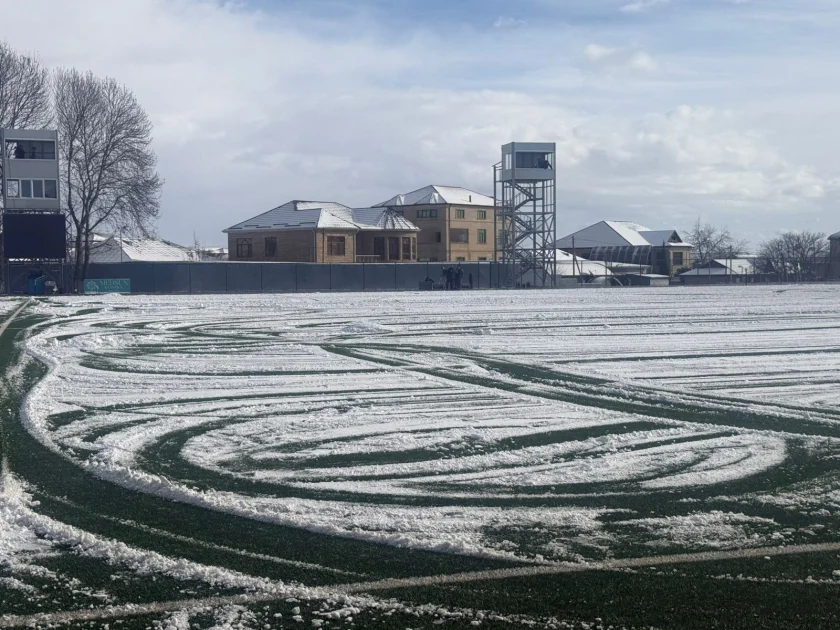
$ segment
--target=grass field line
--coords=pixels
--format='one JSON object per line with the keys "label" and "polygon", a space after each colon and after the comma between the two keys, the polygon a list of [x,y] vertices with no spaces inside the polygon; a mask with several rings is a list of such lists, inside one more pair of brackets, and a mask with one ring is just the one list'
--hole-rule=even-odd
{"label": "grass field line", "polygon": [[[619,559],[595,563],[534,566],[397,579],[392,579],[313,588],[313,596],[321,592],[325,598],[342,594],[359,594],[377,591],[525,577],[645,567],[792,555],[807,553],[840,552],[840,542],[703,552]],[[275,593],[253,593],[247,594],[135,604],[26,615],[0,615],[0,628],[31,627],[46,624],[101,620],[188,610],[198,610],[233,605],[246,605],[275,601],[285,596]]]}
{"label": "grass field line", "polygon": [[747,549],[726,550],[616,559],[593,563],[542,565],[459,573],[443,575],[378,580],[325,587],[331,591],[348,594],[397,589],[524,577],[530,577],[601,570],[608,570],[731,560],[792,555],[811,553],[840,552],[840,542],[805,544],[780,547],[762,547]]}
{"label": "grass field line", "polygon": [[14,311],[10,314],[8,318],[0,325],[0,336],[2,336],[8,327],[17,317],[30,303],[33,300],[26,300]]}

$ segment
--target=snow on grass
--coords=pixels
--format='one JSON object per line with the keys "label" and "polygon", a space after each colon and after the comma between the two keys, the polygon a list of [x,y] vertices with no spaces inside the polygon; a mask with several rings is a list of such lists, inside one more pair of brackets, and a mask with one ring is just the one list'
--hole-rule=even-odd
{"label": "snow on grass", "polygon": [[840,368],[840,293],[829,287],[800,287],[780,293],[773,287],[758,287],[449,294],[356,294],[217,296],[116,296],[55,298],[36,307],[55,322],[28,339],[27,350],[50,366],[50,374],[29,395],[24,415],[30,432],[98,477],[144,492],[268,522],[393,545],[471,555],[535,561],[598,559],[630,544],[684,548],[747,546],[784,528],[751,497],[761,496],[763,504],[786,505],[794,483],[809,488],[820,478],[824,493],[840,492],[840,481],[820,477],[826,461],[840,453],[840,396],[835,378]]}

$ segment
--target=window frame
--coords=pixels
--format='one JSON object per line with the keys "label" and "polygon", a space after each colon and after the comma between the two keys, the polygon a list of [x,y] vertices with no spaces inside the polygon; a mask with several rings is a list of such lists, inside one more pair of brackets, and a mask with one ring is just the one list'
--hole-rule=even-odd
{"label": "window frame", "polygon": [[461,208],[456,208],[456,219],[464,219],[466,218],[465,213],[465,209]]}
{"label": "window frame", "polygon": [[477,230],[477,244],[486,244],[487,242],[487,230],[482,228]]}
{"label": "window frame", "polygon": [[346,256],[346,237],[343,235],[327,235],[327,256],[339,256],[343,257]]}
{"label": "window frame", "polygon": [[265,257],[276,257],[278,249],[276,236],[268,236],[264,238],[264,253]]}
{"label": "window frame", "polygon": [[253,258],[253,237],[238,237],[236,241],[236,255],[237,259],[244,258]]}
{"label": "window frame", "polygon": [[[58,200],[58,181],[54,179],[44,178],[12,178],[6,180],[7,190],[7,198],[12,199],[41,200]],[[55,196],[47,196],[47,183],[53,184]],[[9,188],[12,183],[17,183],[17,194],[13,195],[9,193]],[[24,188],[28,186],[29,190],[29,194],[24,196]],[[40,187],[40,195],[35,194],[37,187]]]}
{"label": "window frame", "polygon": [[478,210],[477,213],[477,219],[480,220],[487,220],[487,211],[485,210]]}
{"label": "window frame", "polygon": [[[34,160],[41,161],[45,160],[54,161],[57,159],[56,152],[56,142],[52,140],[20,139],[12,138],[6,138],[6,148],[5,148],[7,159],[12,160]],[[25,144],[40,146],[35,155],[40,155],[40,157],[26,157],[27,149]],[[25,156],[21,158],[14,157],[14,152],[10,147],[14,145],[20,144],[24,149]],[[50,144],[53,149],[49,152],[45,151],[44,145]],[[51,157],[43,157],[48,154]]]}

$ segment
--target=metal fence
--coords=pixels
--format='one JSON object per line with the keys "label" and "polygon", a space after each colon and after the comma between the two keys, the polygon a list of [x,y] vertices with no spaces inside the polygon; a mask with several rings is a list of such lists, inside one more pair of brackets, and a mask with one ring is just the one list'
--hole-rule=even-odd
{"label": "metal fence", "polygon": [[[396,263],[360,264],[201,262],[126,262],[109,264],[90,264],[86,275],[87,279],[129,279],[132,293],[184,293],[313,292],[340,291],[385,291],[418,290],[427,277],[438,283],[443,282],[443,269],[454,265],[449,263]],[[75,285],[72,265],[50,266],[35,264],[9,263],[5,271],[4,293],[23,294],[28,292],[28,278],[34,273],[43,272],[47,279],[54,281],[61,292],[72,293]],[[498,264],[493,262],[461,263],[463,288],[486,289],[496,287],[498,283]]]}

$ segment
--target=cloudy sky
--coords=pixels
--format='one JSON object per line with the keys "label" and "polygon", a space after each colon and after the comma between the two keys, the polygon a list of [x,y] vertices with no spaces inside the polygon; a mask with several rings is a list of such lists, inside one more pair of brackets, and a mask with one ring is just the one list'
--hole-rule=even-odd
{"label": "cloudy sky", "polygon": [[499,160],[500,145],[510,141],[556,141],[558,148],[558,231],[561,235],[602,219],[636,220],[652,228],[688,227],[698,218],[726,226],[755,243],[784,229],[840,231],[840,4],[837,0],[297,0],[26,0],[0,0],[6,40],[17,49],[38,53],[48,66],[73,66],[117,78],[135,91],[153,120],[160,172],[166,180],[159,231],[163,237],[185,242],[225,243],[221,229],[292,199],[318,199],[362,207],[431,183],[465,186],[492,195],[492,164]]}

